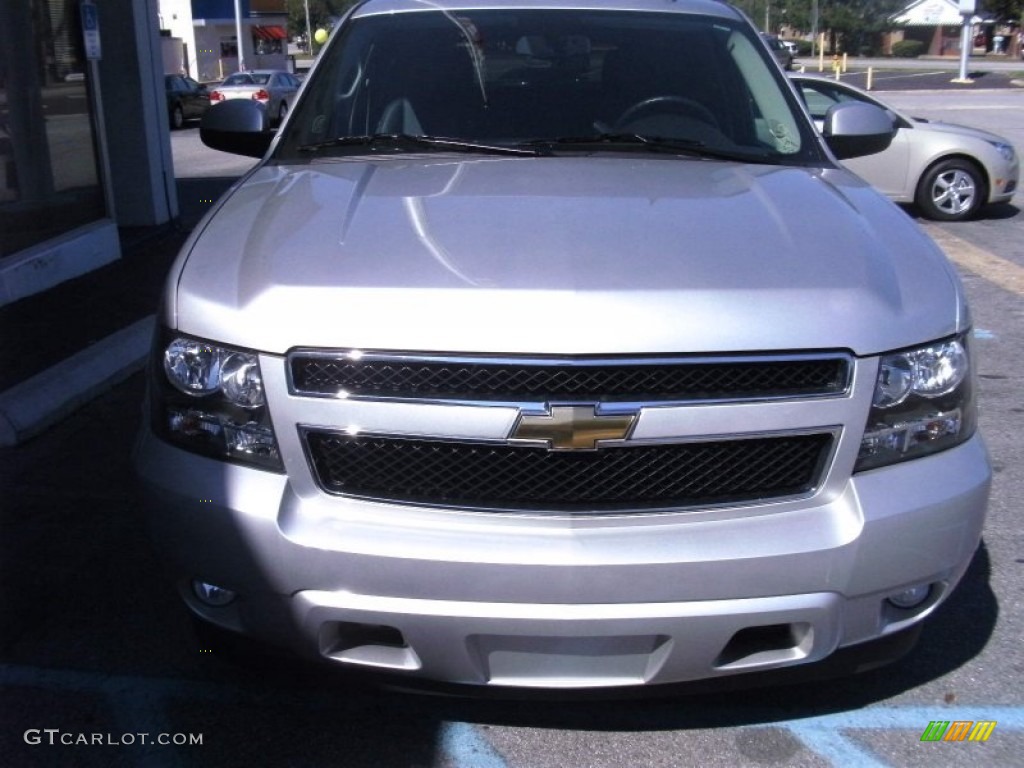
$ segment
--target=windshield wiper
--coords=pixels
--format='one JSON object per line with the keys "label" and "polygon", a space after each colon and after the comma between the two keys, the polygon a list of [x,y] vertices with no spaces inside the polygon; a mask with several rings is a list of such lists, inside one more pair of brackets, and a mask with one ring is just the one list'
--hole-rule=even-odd
{"label": "windshield wiper", "polygon": [[398,133],[337,137],[326,141],[299,146],[297,151],[310,153],[332,148],[365,148],[371,151],[380,150],[399,152],[424,149],[435,150],[522,156],[536,156],[541,153],[536,149],[488,144],[459,139]]}
{"label": "windshield wiper", "polygon": [[[591,135],[571,136],[564,136],[549,138],[539,138],[519,143],[519,146],[536,147],[563,147],[571,145],[589,146],[594,145],[657,145],[662,141],[656,137],[650,137],[635,133],[622,133],[604,132]],[[699,141],[686,139],[675,139],[674,141],[685,147],[698,147],[703,145]]]}
{"label": "windshield wiper", "polygon": [[542,148],[550,151],[579,147],[588,149],[596,147],[619,149],[630,146],[647,151],[695,157],[758,163],[772,163],[777,161],[769,153],[755,152],[737,152],[710,146],[703,142],[693,139],[650,136],[634,133],[615,133],[607,132],[588,136],[560,137],[545,139],[535,139],[520,143],[516,146],[532,148]]}
{"label": "windshield wiper", "polygon": [[591,149],[595,148],[620,149],[627,147],[653,152],[732,161],[762,163],[775,163],[779,160],[768,153],[752,152],[737,152],[713,147],[695,139],[661,137],[632,133],[605,132],[587,136],[569,136],[534,139],[517,143],[513,146],[489,144],[460,139],[399,133],[377,134],[338,137],[325,141],[299,146],[298,152],[313,153],[332,148],[353,148],[371,151],[398,152],[433,150],[520,156],[550,155],[557,150],[578,148]]}

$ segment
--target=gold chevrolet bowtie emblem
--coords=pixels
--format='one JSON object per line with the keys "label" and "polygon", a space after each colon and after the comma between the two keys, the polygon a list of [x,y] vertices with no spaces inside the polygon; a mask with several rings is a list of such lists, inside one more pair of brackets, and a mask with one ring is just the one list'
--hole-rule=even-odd
{"label": "gold chevrolet bowtie emblem", "polygon": [[599,441],[626,439],[638,414],[597,415],[595,405],[552,406],[547,414],[539,415],[522,414],[508,439],[515,441],[546,444],[549,450],[595,450]]}

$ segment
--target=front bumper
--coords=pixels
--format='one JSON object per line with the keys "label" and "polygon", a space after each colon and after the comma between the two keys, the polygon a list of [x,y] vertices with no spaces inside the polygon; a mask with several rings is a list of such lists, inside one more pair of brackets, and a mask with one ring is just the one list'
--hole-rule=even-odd
{"label": "front bumper", "polygon": [[1019,157],[1015,154],[1012,162],[1004,165],[998,175],[991,179],[991,190],[988,203],[992,204],[1009,202],[1017,191],[1020,173],[1020,166]]}
{"label": "front bumper", "polygon": [[[188,606],[206,621],[286,647],[303,656],[453,683],[538,687],[584,687],[672,683],[788,666],[823,659],[835,650],[903,630],[930,614],[962,577],[980,540],[991,473],[981,436],[941,454],[854,476],[839,495],[771,506],[592,519],[459,512],[296,494],[287,477],[210,460],[172,448],[146,431],[135,452],[143,502],[157,545],[167,554]],[[232,604],[214,609],[198,600],[189,586],[196,579],[231,589],[240,595]],[[933,586],[927,601],[911,610],[896,609],[885,597],[919,583]]]}

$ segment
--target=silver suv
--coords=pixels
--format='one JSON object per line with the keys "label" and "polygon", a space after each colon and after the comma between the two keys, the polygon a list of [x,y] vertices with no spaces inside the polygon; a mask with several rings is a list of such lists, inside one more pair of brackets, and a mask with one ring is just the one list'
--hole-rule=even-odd
{"label": "silver suv", "polygon": [[239,99],[211,108],[200,130],[209,146],[264,157],[198,225],[169,276],[150,370],[148,418],[135,455],[145,509],[190,609],[205,622],[335,664],[461,684],[580,688],[689,681],[805,664],[915,627],[951,593],[978,547],[991,471],[977,428],[970,317],[961,283],[942,253],[907,216],[836,162],[886,147],[893,123],[875,106],[850,102],[831,109],[819,134],[757,31],[731,6],[706,0],[465,1],[371,0],[356,6],[336,29],[277,134],[259,103]]}

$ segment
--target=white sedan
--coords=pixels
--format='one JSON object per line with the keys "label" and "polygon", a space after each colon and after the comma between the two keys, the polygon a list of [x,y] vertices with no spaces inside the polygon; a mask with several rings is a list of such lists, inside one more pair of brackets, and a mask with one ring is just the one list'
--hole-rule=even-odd
{"label": "white sedan", "polygon": [[891,115],[897,129],[890,147],[883,152],[845,161],[845,165],[896,202],[916,204],[923,216],[933,220],[958,221],[973,217],[983,205],[1008,202],[1016,191],[1019,175],[1019,157],[1008,139],[979,129],[906,116],[852,85],[823,77],[800,74],[791,76],[819,129],[829,108],[841,102],[858,101],[880,106]]}
{"label": "white sedan", "polygon": [[210,103],[215,104],[228,99],[247,98],[261,102],[266,108],[271,120],[278,122],[282,121],[288,112],[300,86],[299,80],[290,73],[278,70],[256,70],[235,73],[224,80],[221,84],[210,91]]}

